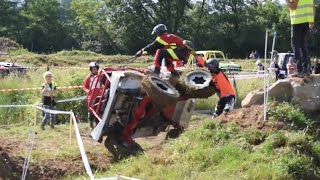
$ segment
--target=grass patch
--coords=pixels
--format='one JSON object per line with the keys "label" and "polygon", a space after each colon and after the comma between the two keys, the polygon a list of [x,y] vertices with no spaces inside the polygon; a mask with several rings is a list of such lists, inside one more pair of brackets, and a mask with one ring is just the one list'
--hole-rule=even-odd
{"label": "grass patch", "polygon": [[[57,66],[81,66],[87,67],[90,62],[95,62],[99,63],[101,67],[113,65],[114,66],[124,65],[129,66],[136,67],[136,66],[140,67],[152,64],[153,57],[149,56],[144,56],[139,58],[133,59],[133,56],[119,55],[104,55],[89,51],[81,51],[77,50],[67,51],[62,51],[52,54],[37,54],[29,52],[24,49],[18,49],[10,52],[11,57],[14,62],[25,65],[40,66],[52,66],[50,67]],[[1,56],[0,61],[6,61],[11,62],[10,56]]]}
{"label": "grass patch", "polygon": [[281,121],[285,122],[290,125],[290,127],[294,128],[303,129],[307,127],[312,127],[312,120],[308,118],[308,116],[303,112],[301,108],[300,108],[296,105],[291,104],[286,102],[285,102],[277,105],[277,107],[270,110],[269,114],[270,116],[270,120],[275,121]]}
{"label": "grass patch", "polygon": [[[71,160],[76,158],[80,156],[79,148],[75,138],[74,129],[72,127],[72,138],[70,143],[69,134],[69,125],[56,125],[54,129],[50,129],[48,125],[45,131],[40,129],[40,123],[36,126],[18,126],[20,127],[11,126],[7,129],[0,129],[0,136],[2,140],[7,139],[14,148],[12,148],[16,150],[10,153],[16,156],[25,156],[26,143],[28,138],[28,133],[31,128],[34,134],[36,131],[35,145],[32,152],[32,158],[31,158],[33,162],[41,162],[45,161],[49,159],[60,160]],[[103,145],[99,146],[94,143],[90,141],[83,135],[86,153],[95,153],[99,152],[102,156],[108,156],[110,155],[105,149]],[[90,134],[89,127],[87,123],[79,124],[80,132],[84,135],[88,136]]]}
{"label": "grass patch", "polygon": [[[164,149],[160,153],[154,154],[148,154],[148,156],[133,157],[111,166],[109,172],[101,172],[96,174],[97,177],[106,177],[113,176],[119,172],[128,176],[145,179],[244,179],[300,179],[304,177],[316,178],[320,177],[312,173],[317,169],[311,160],[312,156],[299,154],[299,152],[289,150],[295,142],[300,142],[300,140],[294,140],[299,134],[288,134],[284,131],[274,132],[267,132],[261,133],[257,130],[247,130],[241,131],[236,127],[228,125],[223,125],[205,119],[203,123],[199,128],[188,131],[182,135],[179,139],[171,141],[165,145]],[[252,144],[255,150],[251,150],[242,146],[242,140]],[[267,139],[256,144],[256,139],[266,138]],[[268,147],[268,153],[264,150]]]}

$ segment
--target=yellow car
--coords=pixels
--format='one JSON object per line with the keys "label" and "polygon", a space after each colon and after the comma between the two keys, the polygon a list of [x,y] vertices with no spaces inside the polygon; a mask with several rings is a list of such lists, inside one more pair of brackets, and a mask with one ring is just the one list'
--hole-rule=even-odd
{"label": "yellow car", "polygon": [[[226,59],[224,54],[222,51],[214,50],[206,50],[204,51],[196,51],[196,55],[198,56],[202,56],[204,59],[205,60],[209,60],[207,59],[213,58],[218,59],[220,62],[220,68],[225,71],[228,70],[237,71],[241,71],[242,69],[240,65],[233,63],[235,62],[225,63],[221,63],[221,61],[226,61]],[[187,63],[187,68],[191,68],[195,63],[194,56],[190,56]]]}

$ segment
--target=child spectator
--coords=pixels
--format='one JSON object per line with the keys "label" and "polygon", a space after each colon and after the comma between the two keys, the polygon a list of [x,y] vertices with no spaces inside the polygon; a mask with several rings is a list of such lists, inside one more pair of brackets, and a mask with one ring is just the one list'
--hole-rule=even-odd
{"label": "child spectator", "polygon": [[[56,103],[57,85],[52,81],[53,79],[53,75],[51,72],[47,71],[48,72],[45,72],[43,76],[45,81],[46,82],[42,84],[42,92],[41,90],[42,98],[43,108],[46,109],[56,110]],[[45,130],[45,126],[47,123],[48,119],[50,119],[50,127],[53,128],[54,128],[56,117],[56,115],[55,114],[51,114],[47,112],[44,112],[44,116],[42,120],[41,127],[42,130]]]}
{"label": "child spectator", "polygon": [[290,57],[289,61],[287,65],[287,72],[288,76],[293,76],[291,75],[296,74],[297,70],[297,65],[294,61],[294,57]]}

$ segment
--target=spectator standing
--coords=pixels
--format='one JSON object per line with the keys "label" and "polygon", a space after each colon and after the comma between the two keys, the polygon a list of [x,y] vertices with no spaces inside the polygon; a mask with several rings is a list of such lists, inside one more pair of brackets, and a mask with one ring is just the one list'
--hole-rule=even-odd
{"label": "spectator standing", "polygon": [[264,65],[262,64],[260,60],[257,60],[255,64],[256,64],[258,73],[260,73],[264,71],[265,69]]}
{"label": "spectator standing", "polygon": [[314,58],[314,63],[312,67],[312,69],[315,75],[316,74],[320,74],[320,64],[318,58]]}
{"label": "spectator standing", "polygon": [[287,5],[288,5],[290,10],[291,24],[291,44],[294,54],[295,60],[297,60],[297,67],[298,77],[302,77],[309,74],[308,64],[311,64],[308,51],[308,33],[310,28],[311,30],[314,26],[315,8],[314,0],[286,0]]}
{"label": "spectator standing", "polygon": [[270,69],[269,67],[270,72],[274,72],[276,76],[276,80],[278,80],[279,76],[280,68],[279,70],[278,59],[277,57],[274,57],[272,63],[270,65]]}
{"label": "spectator standing", "polygon": [[289,61],[287,65],[287,72],[288,76],[290,76],[294,74],[296,74],[297,70],[297,65],[294,61],[294,57],[290,57]]}
{"label": "spectator standing", "polygon": [[[48,72],[45,72],[43,76],[45,81],[46,82],[42,84],[42,92],[41,90],[42,98],[43,108],[46,109],[56,110],[56,103],[57,87],[56,83],[53,82],[53,75],[51,72],[47,71]],[[45,130],[45,125],[46,125],[48,120],[50,119],[50,127],[53,128],[54,128],[55,123],[56,119],[56,115],[55,114],[51,114],[47,112],[44,112],[44,116],[42,120],[41,127],[42,130]]]}
{"label": "spectator standing", "polygon": [[254,52],[254,59],[260,59],[260,55],[257,50]]}

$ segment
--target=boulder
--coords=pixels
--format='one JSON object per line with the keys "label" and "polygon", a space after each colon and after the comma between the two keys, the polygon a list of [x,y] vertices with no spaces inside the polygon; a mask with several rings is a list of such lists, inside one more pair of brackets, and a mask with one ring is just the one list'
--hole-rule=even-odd
{"label": "boulder", "polygon": [[[311,75],[310,77],[300,78],[289,78],[277,81],[268,88],[269,98],[279,102],[284,102],[284,101],[296,103],[300,105],[303,110],[310,112],[320,112],[320,75]],[[264,90],[256,90],[249,93],[246,97],[241,103],[242,107],[249,107],[253,105],[258,105],[263,104],[264,100]]]}

